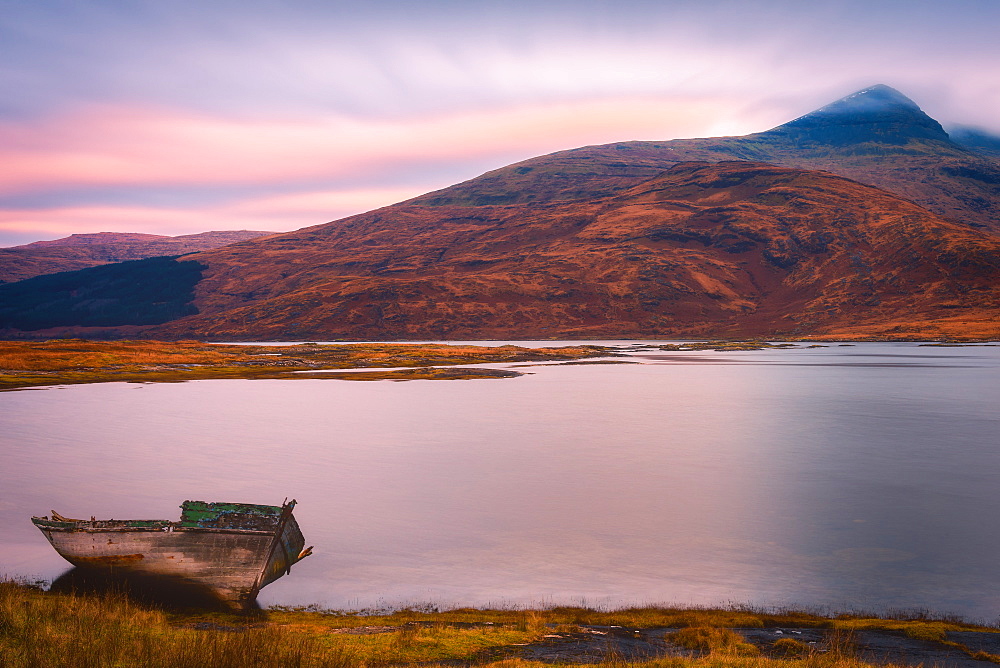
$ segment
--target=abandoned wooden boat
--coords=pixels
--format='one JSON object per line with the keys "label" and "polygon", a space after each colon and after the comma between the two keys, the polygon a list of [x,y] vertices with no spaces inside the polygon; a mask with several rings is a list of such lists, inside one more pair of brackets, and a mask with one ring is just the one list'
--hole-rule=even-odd
{"label": "abandoned wooden boat", "polygon": [[78,567],[110,569],[122,572],[175,578],[204,587],[224,602],[234,607],[245,608],[252,604],[261,588],[290,572],[291,566],[311,553],[312,547],[305,548],[302,534],[292,513],[296,500],[277,506],[195,501],[183,502],[180,521],[156,520],[84,520],[66,518],[52,510],[52,517],[33,517],[32,520],[62,557]]}

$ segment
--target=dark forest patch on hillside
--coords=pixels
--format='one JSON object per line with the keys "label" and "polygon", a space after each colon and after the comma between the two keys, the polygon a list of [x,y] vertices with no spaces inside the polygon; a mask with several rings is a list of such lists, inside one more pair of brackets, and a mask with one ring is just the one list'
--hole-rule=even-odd
{"label": "dark forest patch on hillside", "polygon": [[0,286],[0,328],[27,331],[63,326],[113,326],[159,324],[198,312],[192,304],[195,286],[201,278],[205,266],[194,260],[178,261],[175,256],[151,258],[46,275]]}

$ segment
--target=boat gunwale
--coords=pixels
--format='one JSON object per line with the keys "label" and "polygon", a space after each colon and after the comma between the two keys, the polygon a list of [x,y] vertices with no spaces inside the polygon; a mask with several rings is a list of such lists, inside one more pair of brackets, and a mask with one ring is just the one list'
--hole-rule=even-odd
{"label": "boat gunwale", "polygon": [[[247,529],[233,528],[183,526],[178,523],[166,521],[157,521],[162,523],[150,526],[114,526],[108,527],[92,526],[94,522],[83,520],[76,522],[65,522],[33,517],[32,521],[36,527],[44,531],[67,532],[105,533],[158,532],[163,533],[184,532],[229,533],[259,535],[274,535],[274,530]],[[129,522],[127,519],[121,522]]]}

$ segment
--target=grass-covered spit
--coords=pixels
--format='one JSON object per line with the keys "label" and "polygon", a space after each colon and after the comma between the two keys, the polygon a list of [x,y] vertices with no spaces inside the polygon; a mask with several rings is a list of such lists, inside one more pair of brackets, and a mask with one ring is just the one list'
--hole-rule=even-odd
{"label": "grass-covered spit", "polygon": [[[504,377],[521,375],[511,370],[455,368],[461,365],[539,361],[567,361],[612,354],[609,350],[596,346],[573,346],[549,348],[496,347],[436,344],[377,343],[322,345],[312,343],[276,346],[246,345],[217,345],[194,341],[167,342],[153,341],[126,341],[104,342],[79,339],[66,339],[41,342],[0,341],[0,390],[60,384],[120,381],[141,382],[171,382],[202,379],[240,378],[325,378],[355,380],[459,379]],[[400,369],[396,370],[336,373],[307,373],[340,369],[371,368]]]}

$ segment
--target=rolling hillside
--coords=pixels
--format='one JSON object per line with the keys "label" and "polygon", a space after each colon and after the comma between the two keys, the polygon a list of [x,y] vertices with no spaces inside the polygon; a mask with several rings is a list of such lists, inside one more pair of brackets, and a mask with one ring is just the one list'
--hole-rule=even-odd
{"label": "rolling hillside", "polygon": [[652,142],[628,142],[586,147],[534,158],[493,171],[469,181],[411,200],[424,205],[467,204],[506,204],[583,199],[604,196],[638,183],[681,161],[749,160],[799,168],[828,171],[906,197],[931,211],[974,227],[1000,233],[1000,165],[996,161],[996,150],[988,135],[962,133],[963,144],[952,141],[940,124],[922,112],[916,104],[894,89],[879,85],[858,92],[771,130],[746,136]]}
{"label": "rolling hillside", "polygon": [[0,288],[0,326],[7,336],[77,335],[216,339],[421,339],[764,336],[932,338],[998,338],[1000,331],[1000,169],[989,153],[956,143],[912,101],[891,88],[876,85],[769,131],[743,137],[626,143],[581,148],[532,159],[399,204],[325,224],[171,259],[147,260],[35,278]]}
{"label": "rolling hillside", "polygon": [[[897,196],[831,174],[736,161],[721,163],[684,163],[617,195],[595,200],[525,205],[475,206],[401,204],[320,226],[189,256],[173,264],[188,278],[194,261],[203,266],[189,305],[198,313],[151,323],[141,334],[169,338],[241,339],[352,338],[356,339],[581,337],[884,335],[905,337],[996,336],[1000,289],[1000,238],[945,219]],[[60,306],[73,317],[60,325],[79,325],[90,308],[109,308],[89,292],[79,302]],[[31,312],[0,309],[0,323],[16,328]],[[63,294],[79,292],[94,281],[82,272],[57,276],[87,280],[80,285],[63,285]],[[41,290],[30,297],[36,312],[47,303]],[[162,282],[172,269],[142,272]],[[148,261],[132,263],[136,277]],[[42,277],[10,286],[28,288]],[[114,327],[114,320],[86,323]]]}

